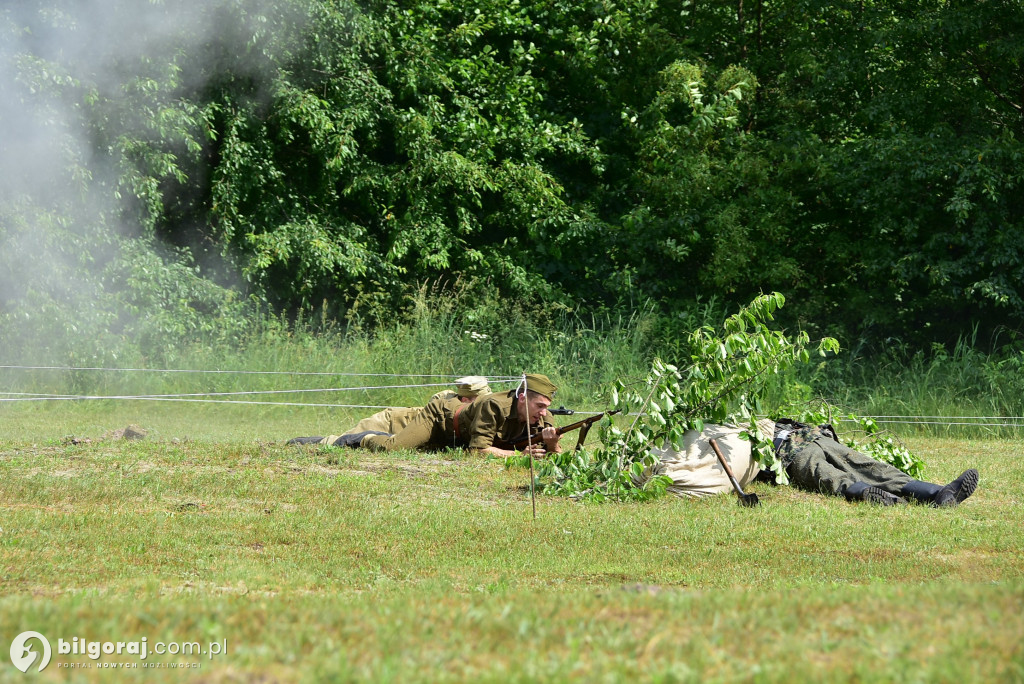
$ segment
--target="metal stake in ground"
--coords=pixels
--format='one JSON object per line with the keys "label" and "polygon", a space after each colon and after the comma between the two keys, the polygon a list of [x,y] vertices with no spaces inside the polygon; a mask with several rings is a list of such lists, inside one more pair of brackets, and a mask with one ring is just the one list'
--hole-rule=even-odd
{"label": "metal stake in ground", "polygon": [[[537,519],[536,508],[534,462],[529,423],[529,405],[527,402],[527,452],[529,455],[530,479],[530,487],[533,521]],[[521,388],[518,393],[522,395],[524,402],[527,398],[527,385],[525,371],[522,376],[521,384]]]}
{"label": "metal stake in ground", "polygon": [[727,474],[739,498],[739,504],[748,507],[757,507],[760,503],[758,496],[754,493],[745,493],[739,484],[733,473],[731,468],[725,459],[715,439],[711,438],[709,442],[715,453],[720,463]]}

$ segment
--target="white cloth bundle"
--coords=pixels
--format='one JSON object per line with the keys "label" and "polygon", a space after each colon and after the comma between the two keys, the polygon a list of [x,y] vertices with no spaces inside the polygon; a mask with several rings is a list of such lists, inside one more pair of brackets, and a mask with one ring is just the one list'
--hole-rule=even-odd
{"label": "white cloth bundle", "polygon": [[[752,457],[751,442],[738,437],[745,428],[732,425],[706,424],[702,432],[690,431],[684,434],[682,451],[677,451],[670,443],[650,451],[661,460],[657,467],[645,469],[643,476],[644,481],[655,475],[668,475],[674,482],[666,489],[677,496],[698,497],[733,491],[732,485],[709,443],[709,439],[715,439],[741,487],[745,489],[762,469]],[[757,425],[764,435],[773,435],[774,421],[760,420]]]}

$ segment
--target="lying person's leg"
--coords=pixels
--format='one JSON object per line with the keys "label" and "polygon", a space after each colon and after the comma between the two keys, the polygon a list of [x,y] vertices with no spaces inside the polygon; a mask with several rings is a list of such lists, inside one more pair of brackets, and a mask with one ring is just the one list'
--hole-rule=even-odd
{"label": "lying person's leg", "polygon": [[792,482],[806,489],[832,495],[841,495],[851,500],[860,500],[882,505],[891,505],[903,502],[899,494],[911,478],[895,467],[871,458],[817,431],[793,435],[783,447],[783,456]]}
{"label": "lying person's leg", "polygon": [[958,505],[973,494],[977,486],[979,479],[978,471],[972,468],[965,471],[957,478],[945,486],[924,481],[912,480],[905,485],[901,492],[905,496],[910,497],[922,503],[927,503],[939,507],[949,507]]}
{"label": "lying person's leg", "polygon": [[787,471],[794,482],[808,489],[844,496],[851,500],[861,500],[883,505],[891,505],[902,502],[904,497],[942,507],[958,505],[972,495],[978,483],[978,471],[970,468],[946,486],[913,479],[895,467],[872,458],[824,435],[810,434],[810,441],[804,441],[798,435],[783,447],[788,459]]}

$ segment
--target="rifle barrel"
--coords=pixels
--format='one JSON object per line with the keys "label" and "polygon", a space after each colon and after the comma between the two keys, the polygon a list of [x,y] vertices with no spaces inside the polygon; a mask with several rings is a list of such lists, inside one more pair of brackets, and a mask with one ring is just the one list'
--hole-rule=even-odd
{"label": "rifle barrel", "polygon": [[[610,411],[606,411],[570,424],[556,428],[559,436],[581,428],[586,425],[592,424],[606,415],[612,415],[620,412],[620,409]],[[514,450],[518,450],[524,447],[529,443],[540,439],[541,431],[537,431],[531,432],[529,438],[519,440],[511,445]]]}

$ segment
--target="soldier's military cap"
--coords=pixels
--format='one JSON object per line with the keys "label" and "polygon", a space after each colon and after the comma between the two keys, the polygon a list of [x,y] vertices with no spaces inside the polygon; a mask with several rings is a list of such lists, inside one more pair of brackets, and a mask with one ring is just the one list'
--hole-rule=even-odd
{"label": "soldier's military cap", "polygon": [[527,389],[540,394],[552,400],[557,389],[547,376],[539,374],[525,374]]}
{"label": "soldier's military cap", "polygon": [[491,392],[487,379],[482,376],[467,376],[455,380],[457,395],[464,397],[475,397]]}

